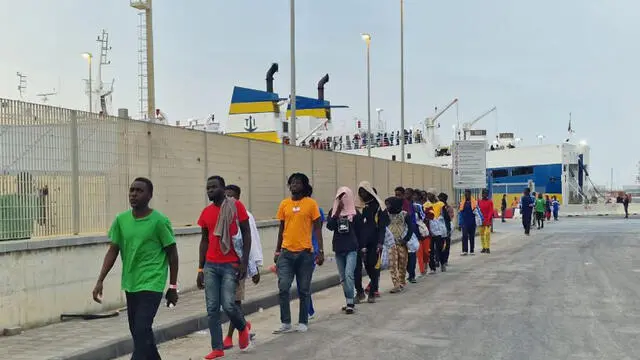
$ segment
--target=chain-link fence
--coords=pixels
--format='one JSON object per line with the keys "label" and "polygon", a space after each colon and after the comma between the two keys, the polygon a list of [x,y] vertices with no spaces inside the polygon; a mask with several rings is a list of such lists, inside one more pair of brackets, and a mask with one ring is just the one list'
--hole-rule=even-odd
{"label": "chain-link fence", "polygon": [[329,207],[338,186],[356,187],[360,180],[370,180],[381,195],[391,194],[397,185],[424,188],[432,188],[451,193],[451,171],[447,169],[302,148],[156,124],[18,101],[0,99],[0,241],[72,234],[104,233],[115,215],[129,207],[127,195],[130,182],[137,176],[149,177],[154,183],[153,206],[168,215],[175,226],[194,226],[200,211],[207,203],[204,186],[206,177],[215,174],[223,176],[229,184],[236,184],[242,188],[242,198],[257,219],[274,218],[280,200],[287,196],[286,179],[291,172],[303,172],[308,174],[314,187],[314,196],[323,207]]}

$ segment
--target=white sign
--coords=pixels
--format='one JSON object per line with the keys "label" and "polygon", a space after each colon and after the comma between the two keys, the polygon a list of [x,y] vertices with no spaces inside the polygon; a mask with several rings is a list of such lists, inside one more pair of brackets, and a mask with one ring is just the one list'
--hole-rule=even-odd
{"label": "white sign", "polygon": [[281,131],[281,123],[278,114],[270,112],[268,113],[240,114],[234,114],[230,115],[224,129],[226,133],[243,133],[264,132]]}
{"label": "white sign", "polygon": [[486,187],[486,141],[482,140],[460,140],[454,141],[453,148],[453,184],[455,189],[477,189]]}

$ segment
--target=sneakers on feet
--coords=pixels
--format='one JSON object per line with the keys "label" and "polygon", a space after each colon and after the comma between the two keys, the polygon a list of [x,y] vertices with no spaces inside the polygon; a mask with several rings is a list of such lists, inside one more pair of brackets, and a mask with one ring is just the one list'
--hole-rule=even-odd
{"label": "sneakers on feet", "polygon": [[353,304],[350,304],[346,306],[345,309],[346,314],[353,314],[355,312],[355,308]]}
{"label": "sneakers on feet", "polygon": [[214,350],[204,357],[204,359],[209,360],[220,358],[224,357],[224,351],[222,350]]}
{"label": "sneakers on feet", "polygon": [[410,279],[409,278],[408,282],[413,284],[417,283],[417,280],[414,278]]}
{"label": "sneakers on feet", "polygon": [[402,287],[401,286],[397,286],[390,290],[390,293],[394,294],[396,293],[400,293],[402,291]]}
{"label": "sneakers on feet", "polygon": [[469,254],[467,252],[463,252],[462,251],[461,256],[466,256]]}
{"label": "sneakers on feet", "polygon": [[228,336],[226,336],[223,340],[223,349],[226,350],[233,348],[233,342],[232,337]]}
{"label": "sneakers on feet", "polygon": [[244,350],[248,349],[251,343],[250,336],[251,323],[247,322],[245,328],[241,331],[239,331],[239,340],[238,338],[239,346],[240,350]]}
{"label": "sneakers on feet", "polygon": [[301,324],[297,324],[295,330],[297,332],[304,333],[308,331],[308,326],[305,324],[299,323]]}
{"label": "sneakers on feet", "polygon": [[283,324],[285,323],[281,324],[280,328],[277,329],[273,331],[273,334],[283,334],[293,332],[294,330],[291,324]]}
{"label": "sneakers on feet", "polygon": [[309,314],[308,316],[308,320],[315,320],[316,318],[316,313],[312,313],[314,314]]}
{"label": "sneakers on feet", "polygon": [[441,268],[441,272],[446,272],[446,268],[447,266],[446,264],[442,264]]}
{"label": "sneakers on feet", "polygon": [[490,249],[486,249],[486,253],[489,254],[490,254]]}
{"label": "sneakers on feet", "polygon": [[366,300],[366,296],[364,292],[362,293],[358,293],[356,297],[356,302],[358,302],[358,303],[363,301]]}
{"label": "sneakers on feet", "polygon": [[367,302],[372,304],[376,302],[375,297],[377,296],[373,295],[375,296],[370,296],[367,298]]}

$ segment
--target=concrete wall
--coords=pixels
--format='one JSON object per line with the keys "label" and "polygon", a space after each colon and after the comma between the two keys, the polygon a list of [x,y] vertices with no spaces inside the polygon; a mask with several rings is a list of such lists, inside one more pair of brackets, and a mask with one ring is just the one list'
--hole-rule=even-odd
{"label": "concrete wall", "polygon": [[[104,306],[94,303],[92,299],[91,293],[97,279],[108,244],[107,238],[103,236],[79,236],[73,237],[42,240],[14,241],[0,242],[0,313],[0,329],[18,326],[25,328],[33,327],[59,321],[60,315],[64,313],[95,313],[110,309],[120,308],[125,305],[124,293],[120,291],[121,264],[119,259],[104,283]],[[200,228],[181,228],[176,230],[180,261],[179,286],[181,291],[194,290],[196,273],[198,265],[200,234]],[[278,222],[271,220],[258,223],[263,250],[265,267],[271,265],[277,240]],[[331,233],[324,226],[325,251],[331,256]]]}

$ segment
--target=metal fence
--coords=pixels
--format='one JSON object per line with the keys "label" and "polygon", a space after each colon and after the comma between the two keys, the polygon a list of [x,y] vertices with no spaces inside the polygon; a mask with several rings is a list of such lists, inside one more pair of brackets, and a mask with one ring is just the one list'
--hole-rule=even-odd
{"label": "metal fence", "polygon": [[212,174],[222,175],[229,184],[236,184],[242,188],[242,198],[257,219],[274,218],[280,200],[288,195],[286,180],[290,173],[301,172],[308,174],[314,187],[314,196],[323,207],[329,207],[338,186],[356,187],[360,180],[369,180],[381,195],[392,194],[396,185],[424,188],[432,188],[451,193],[451,171],[443,168],[396,162],[334,152],[308,149],[114,117],[18,101],[0,99],[0,241],[72,234],[104,233],[116,214],[128,208],[128,190],[131,180],[139,175],[149,177],[154,183],[152,206],[168,215],[175,226],[194,226],[201,210],[206,204],[205,179]]}

